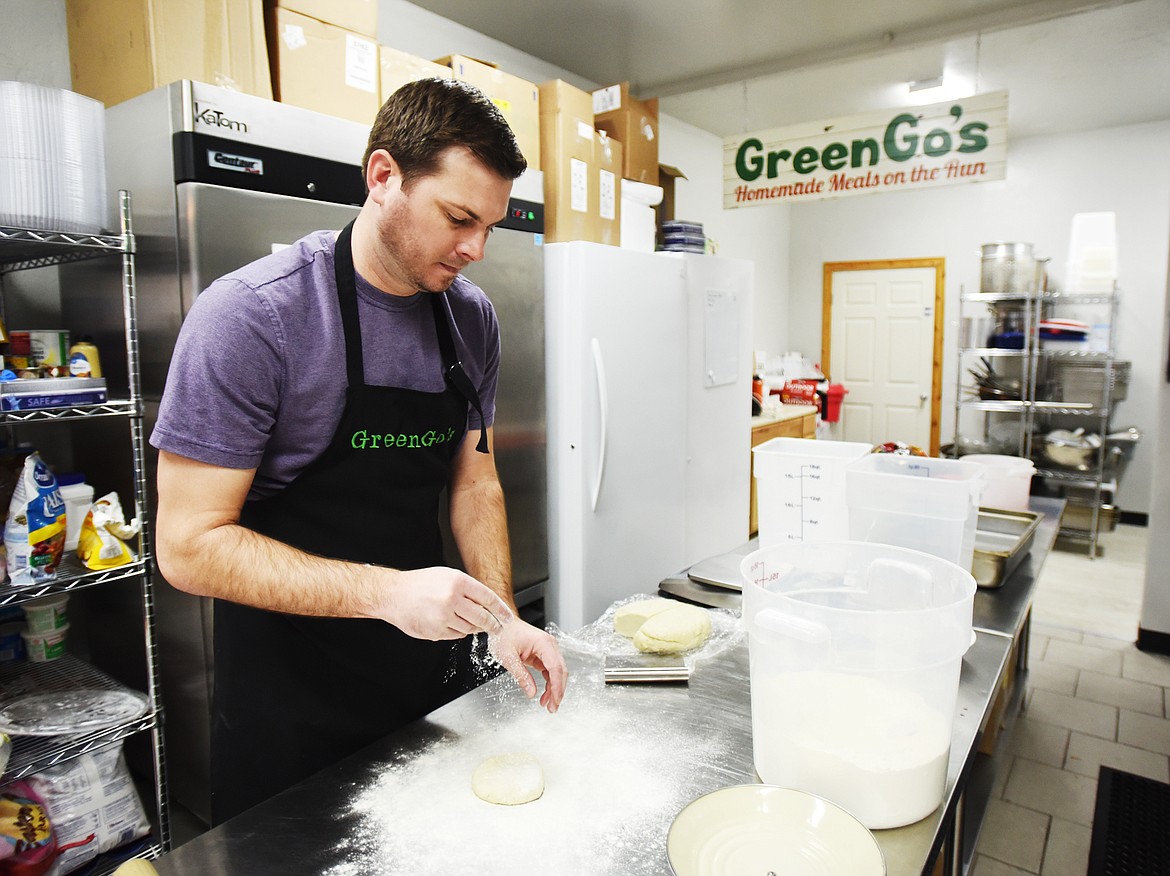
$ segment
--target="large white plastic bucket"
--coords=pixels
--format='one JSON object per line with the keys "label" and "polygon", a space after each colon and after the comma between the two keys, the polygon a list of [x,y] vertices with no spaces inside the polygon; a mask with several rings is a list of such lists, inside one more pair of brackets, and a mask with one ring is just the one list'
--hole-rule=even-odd
{"label": "large white plastic bucket", "polygon": [[810,542],[840,540],[848,538],[848,516],[846,502],[844,468],[871,451],[871,445],[865,443],[793,438],[774,438],[753,448],[753,471],[757,488],[757,508],[760,546],[790,542]]}
{"label": "large white plastic bucket", "polygon": [[984,484],[983,466],[958,460],[888,454],[870,454],[846,468],[846,492],[849,511],[849,538],[856,541],[874,542],[922,551],[953,562],[963,569],[971,569],[979,507]]}
{"label": "large white plastic bucket", "polygon": [[1024,511],[1028,509],[1031,482],[1035,467],[1033,460],[1015,456],[991,454],[969,454],[961,457],[962,461],[983,465],[985,483],[980,502],[984,506],[997,509]]}
{"label": "large white plastic bucket", "polygon": [[748,629],[754,765],[763,782],[799,789],[825,798],[846,809],[870,829],[891,828],[918,821],[936,809],[943,798],[962,657],[971,644],[975,580],[967,570],[928,554],[879,544],[836,542],[771,546],[748,555],[742,562],[744,620]]}

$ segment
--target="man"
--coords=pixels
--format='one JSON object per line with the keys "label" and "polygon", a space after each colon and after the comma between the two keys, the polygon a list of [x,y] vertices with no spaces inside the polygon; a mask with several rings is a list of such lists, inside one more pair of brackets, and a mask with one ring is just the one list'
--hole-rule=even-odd
{"label": "man", "polygon": [[[174,587],[215,600],[212,741],[212,817],[218,823],[452,699],[472,686],[471,635],[488,632],[492,651],[530,698],[539,692],[528,665],[545,678],[540,704],[555,713],[567,682],[564,663],[553,637],[519,620],[511,592],[511,568],[503,497],[490,448],[500,341],[494,310],[483,292],[459,274],[468,263],[482,259],[491,227],[505,217],[512,183],[527,166],[499,110],[477,90],[457,81],[435,79],[404,85],[379,110],[363,162],[368,195],[355,221],[340,233],[319,232],[216,281],[196,300],[180,332],[152,440],[159,452],[156,542],[159,568]],[[468,574],[443,566],[438,520],[442,489],[449,492],[448,519]]]}

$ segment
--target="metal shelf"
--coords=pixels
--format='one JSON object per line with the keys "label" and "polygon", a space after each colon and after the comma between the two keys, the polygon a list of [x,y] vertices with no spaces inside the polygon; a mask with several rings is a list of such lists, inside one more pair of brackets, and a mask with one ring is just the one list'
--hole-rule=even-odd
{"label": "metal shelf", "polygon": [[113,254],[132,251],[132,246],[126,236],[59,232],[50,230],[0,226],[0,272],[5,272],[43,267]]}
{"label": "metal shelf", "polygon": [[[131,735],[149,731],[153,750],[154,835],[103,857],[89,867],[92,874],[111,874],[121,862],[132,857],[155,858],[170,848],[169,800],[158,678],[158,653],[154,637],[155,613],[152,573],[150,520],[145,480],[146,454],[141,393],[134,235],[130,193],[119,192],[119,234],[81,234],[40,229],[0,226],[0,278],[7,273],[102,257],[120,256],[121,312],[124,331],[129,398],[93,405],[0,413],[0,425],[11,431],[29,424],[121,417],[129,421],[129,452],[133,458],[134,486],[132,515],[142,524],[137,544],[139,560],[102,572],[88,570],[72,557],[64,558],[58,576],[44,584],[21,588],[0,585],[0,606],[14,606],[51,593],[63,593],[135,577],[140,580],[147,707],[145,715],[106,730],[73,737],[15,737],[4,781],[10,781],[95,750],[115,745]],[[7,699],[21,690],[72,690],[78,687],[125,689],[90,665],[67,655],[53,662],[0,668],[0,697]]]}
{"label": "metal shelf", "polygon": [[[149,709],[145,714],[102,730],[71,736],[13,736],[11,756],[0,782],[6,783],[23,778],[90,752],[106,748],[132,735],[159,726],[159,715],[157,710]],[[124,691],[126,687],[90,665],[70,655],[65,655],[55,660],[43,663],[27,662],[8,664],[0,672],[0,696],[6,700],[32,693],[62,693],[78,690]]]}
{"label": "metal shelf", "polygon": [[[1051,390],[1047,383],[1077,361],[1111,370],[1115,361],[1114,341],[1120,292],[1065,292],[1030,290],[1011,294],[991,293],[960,294],[961,304],[986,304],[997,330],[1010,318],[1015,320],[1011,330],[1022,333],[1024,349],[1016,350],[982,347],[959,347],[960,357],[983,356],[990,372],[992,357],[1007,364],[1001,370],[1018,383],[1020,400],[979,399],[977,387],[965,386],[969,358],[958,363],[956,384],[954,442],[956,449],[971,437],[986,444],[993,439],[998,446],[1010,442],[1011,452],[1039,460],[1041,435],[1054,425],[1073,428],[1073,423],[1061,423],[1061,418],[1083,421],[1088,430],[1098,430],[1105,436],[1114,410],[1114,379],[1105,380],[1099,399],[1092,395],[1093,402],[1067,402],[1040,398],[1060,395],[1063,391]],[[1070,305],[1102,305],[1110,308],[1100,321],[1110,327],[1106,350],[1052,349],[1040,335],[1040,323],[1056,308]],[[1061,471],[1045,461],[1035,474],[1057,485],[1087,488],[1094,493],[1090,555],[1096,557],[1101,497],[1110,476],[1104,450],[1096,455],[1090,471]],[[998,421],[994,414],[1012,415],[1018,420]],[[1018,423],[1018,438],[1010,435]],[[1064,361],[1065,367],[1048,365]]]}
{"label": "metal shelf", "polygon": [[1036,292],[1020,293],[980,293],[965,293],[960,296],[960,300],[965,303],[994,303],[1027,302],[1034,301],[1042,297],[1041,293]]}
{"label": "metal shelf", "polygon": [[1048,303],[1055,304],[1112,305],[1116,299],[1116,293],[1094,292],[1056,291],[1045,293],[1043,300]]}
{"label": "metal shelf", "polygon": [[63,408],[52,408],[18,411],[8,411],[0,412],[0,424],[87,419],[116,416],[121,417],[132,417],[140,414],[140,404],[130,400],[109,400],[104,403]]}
{"label": "metal shelf", "polygon": [[25,587],[14,587],[9,584],[0,585],[0,607],[19,605],[49,595],[68,593],[93,586],[140,577],[147,571],[151,558],[147,556],[124,565],[97,571],[86,569],[74,555],[66,555],[62,560],[56,576],[49,581]]}
{"label": "metal shelf", "polygon": [[1025,413],[1029,407],[1029,403],[1022,401],[999,401],[977,400],[968,400],[960,402],[961,409],[990,412],[1011,413]]}
{"label": "metal shelf", "polygon": [[958,349],[960,354],[975,355],[991,358],[1024,358],[1028,355],[1025,350],[1004,348],[986,347],[962,347]]}

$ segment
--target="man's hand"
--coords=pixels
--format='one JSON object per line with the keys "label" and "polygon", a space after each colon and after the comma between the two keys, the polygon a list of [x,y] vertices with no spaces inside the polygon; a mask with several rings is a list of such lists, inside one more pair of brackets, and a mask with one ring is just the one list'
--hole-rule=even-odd
{"label": "man's hand", "polygon": [[531,667],[543,674],[545,686],[538,702],[551,713],[556,713],[563,698],[567,679],[567,671],[563,658],[553,637],[514,616],[509,615],[498,635],[489,635],[489,649],[495,658],[505,667],[528,697],[533,698],[537,693],[537,685],[527,667]]}
{"label": "man's hand", "polygon": [[431,567],[412,571],[377,570],[393,577],[385,589],[386,596],[373,615],[391,623],[412,637],[430,640],[456,639],[481,632],[493,635],[500,632],[503,622],[512,616],[512,612],[497,593],[465,573],[448,567]]}

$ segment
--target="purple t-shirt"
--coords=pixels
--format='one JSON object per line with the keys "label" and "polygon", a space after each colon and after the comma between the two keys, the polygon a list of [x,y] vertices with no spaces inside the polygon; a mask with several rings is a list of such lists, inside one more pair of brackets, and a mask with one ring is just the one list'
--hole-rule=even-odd
{"label": "purple t-shirt", "polygon": [[[319,230],[214,282],[198,297],[181,326],[151,442],[158,449],[217,466],[257,470],[248,498],[266,497],[287,485],[327,448],[343,412],[347,384],[344,340],[334,276],[333,248],[336,232]],[[358,276],[357,287],[366,383],[432,392],[445,389],[431,302],[426,291],[406,298],[383,293]],[[499,360],[499,332],[494,308],[481,289],[460,275],[443,297],[449,312],[456,352],[479,395],[487,425],[493,423]],[[480,418],[469,405],[468,432],[480,429]]]}

